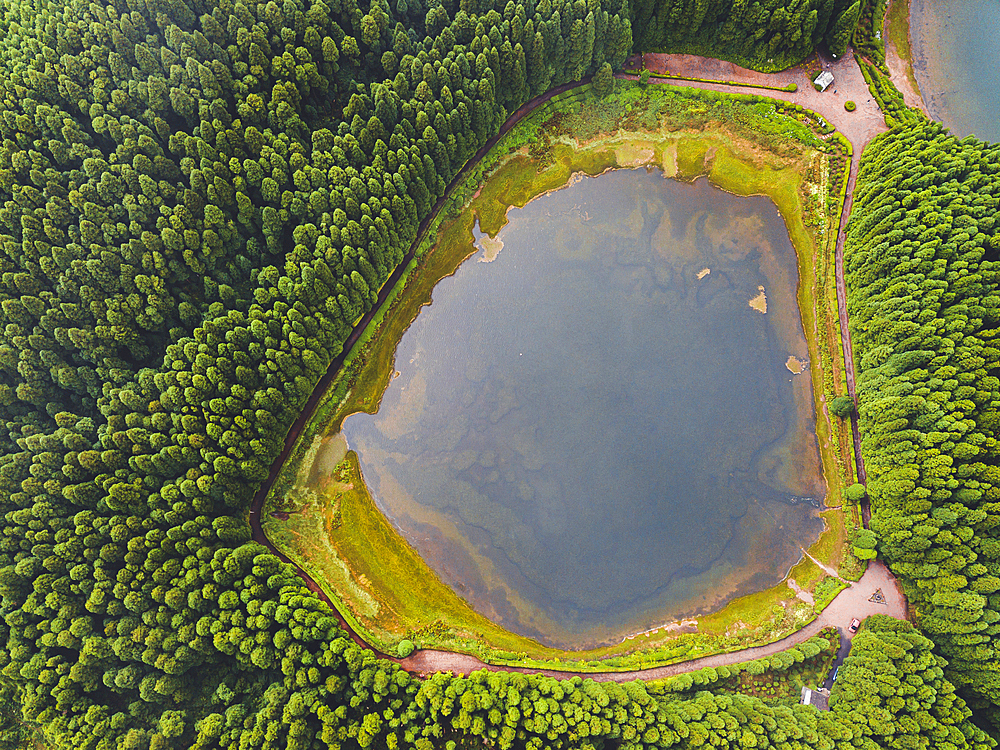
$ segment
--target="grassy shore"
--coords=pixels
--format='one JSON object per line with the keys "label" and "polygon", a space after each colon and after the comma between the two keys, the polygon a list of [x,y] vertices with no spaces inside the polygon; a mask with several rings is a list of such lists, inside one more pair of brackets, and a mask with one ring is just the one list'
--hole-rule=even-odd
{"label": "grassy shore", "polygon": [[890,0],[886,13],[884,34],[889,43],[893,45],[897,54],[905,66],[906,74],[913,91],[919,92],[919,86],[916,79],[913,63],[913,57],[910,39],[910,0]]}
{"label": "grassy shore", "polygon": [[[270,539],[318,581],[362,635],[389,653],[404,638],[426,646],[473,653],[487,660],[584,669],[632,668],[679,661],[779,639],[814,618],[815,610],[784,584],[734,601],[716,613],[698,618],[697,633],[664,628],[589,652],[563,652],[506,631],[474,611],[434,573],[377,508],[360,478],[356,459],[336,437],[344,416],[359,411],[374,412],[391,377],[396,344],[439,282],[473,252],[472,230],[476,217],[483,232],[494,237],[506,222],[507,210],[567,183],[575,172],[596,175],[608,169],[648,165],[684,180],[706,175],[717,186],[739,195],[769,195],[783,215],[799,260],[799,304],[809,349],[820,450],[830,491],[827,503],[839,507],[840,490],[853,480],[842,427],[827,420],[823,399],[843,388],[832,256],[843,193],[833,176],[843,169],[843,144],[826,139],[823,121],[793,105],[756,97],[618,82],[614,95],[601,99],[579,88],[552,101],[513,129],[461,186],[428,232],[428,240],[385,308],[353,352],[304,432],[265,506],[265,531]],[[845,547],[842,511],[826,510],[827,530],[809,552],[828,566],[838,567]],[[801,590],[818,592],[817,601],[834,588],[821,568],[806,557],[791,572]]]}

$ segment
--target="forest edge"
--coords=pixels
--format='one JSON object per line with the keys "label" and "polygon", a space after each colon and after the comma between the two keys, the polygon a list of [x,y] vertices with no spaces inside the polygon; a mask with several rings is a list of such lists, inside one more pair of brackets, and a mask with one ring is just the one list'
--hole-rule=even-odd
{"label": "forest edge", "polygon": [[[841,607],[833,606],[838,600],[850,598],[852,587],[840,593],[820,616],[798,631],[774,643],[694,659],[667,666],[625,671],[582,672],[487,664],[475,656],[433,649],[420,649],[403,659],[382,652],[363,639],[313,578],[272,544],[263,531],[260,514],[269,493],[302,430],[353,347],[379,312],[413,259],[430,225],[451,196],[452,191],[516,124],[555,96],[590,83],[588,78],[554,88],[524,104],[507,119],[499,131],[458,172],[426,218],[421,223],[415,238],[403,260],[379,291],[378,301],[355,325],[340,354],[333,360],[286,436],[283,449],[270,468],[268,477],[255,494],[249,514],[253,540],[263,545],[283,561],[292,565],[310,590],[325,601],[354,642],[414,673],[425,674],[438,671],[465,673],[479,669],[542,674],[567,678],[578,676],[596,680],[621,682],[636,679],[657,679],[720,664],[732,664],[776,653],[807,639],[826,626],[845,626],[838,621],[828,621]],[[862,149],[872,138],[888,128],[869,127],[862,138],[845,134],[852,147],[848,182],[838,228],[835,272],[842,344],[845,358],[845,376],[850,397],[856,401],[854,361],[847,318],[846,297],[843,270],[843,246]],[[777,91],[775,87],[753,82],[713,82],[691,76],[684,85],[728,93],[739,93],[739,88],[756,87],[767,90],[767,95],[811,108],[833,124],[844,114],[835,102],[816,101],[812,87],[801,87],[796,91]],[[865,575],[856,585],[860,591],[875,581],[894,592],[893,616],[905,618],[906,604],[895,580],[881,562],[873,561]],[[857,414],[851,417],[857,477],[863,485],[866,477],[861,450]],[[865,528],[870,520],[870,508],[866,497],[861,506]],[[832,64],[839,66],[857,65],[852,54]],[[637,75],[619,73],[616,78],[638,81]],[[685,55],[685,58],[716,64],[715,60]],[[745,71],[755,78],[766,74]],[[650,83],[669,83],[654,78]]]}

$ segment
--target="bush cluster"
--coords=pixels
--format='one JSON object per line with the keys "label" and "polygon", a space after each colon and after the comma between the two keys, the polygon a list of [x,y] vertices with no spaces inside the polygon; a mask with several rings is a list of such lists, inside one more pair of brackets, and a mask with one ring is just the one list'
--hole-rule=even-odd
{"label": "bush cluster", "polygon": [[827,628],[818,635],[811,637],[802,643],[772,656],[737,664],[703,668],[698,670],[673,676],[650,686],[651,691],[663,693],[681,693],[718,687],[722,683],[744,673],[753,676],[768,675],[772,677],[824,656],[832,658],[836,653],[840,644],[840,638],[835,628]]}
{"label": "bush cluster", "polygon": [[853,45],[856,51],[865,56],[887,76],[889,71],[885,63],[885,41],[882,37],[882,33],[888,4],[887,0],[864,0],[858,22],[853,35]]}
{"label": "bush cluster", "polygon": [[890,80],[887,73],[881,71],[879,67],[865,59],[858,57],[857,61],[870,90],[885,118],[886,123],[891,127],[898,125],[908,125],[919,126],[926,121],[926,116],[917,108],[911,108],[906,105],[903,96]]}

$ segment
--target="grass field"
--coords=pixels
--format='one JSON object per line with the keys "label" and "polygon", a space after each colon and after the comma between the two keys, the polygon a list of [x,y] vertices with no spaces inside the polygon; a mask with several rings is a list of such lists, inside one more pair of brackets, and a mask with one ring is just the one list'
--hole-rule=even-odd
{"label": "grass field", "polygon": [[[504,630],[472,610],[457,593],[444,584],[376,507],[359,476],[356,459],[336,437],[344,416],[359,411],[374,412],[393,373],[395,346],[422,306],[429,303],[434,286],[473,252],[472,230],[476,217],[481,230],[494,237],[506,222],[507,210],[566,184],[574,173],[597,174],[616,167],[656,167],[683,180],[705,175],[718,186],[737,195],[769,195],[784,218],[799,260],[799,304],[809,348],[820,449],[829,489],[826,531],[810,553],[829,567],[839,567],[845,546],[844,513],[839,509],[841,488],[852,482],[850,448],[841,425],[828,421],[824,400],[842,389],[843,362],[837,322],[832,256],[840,205],[829,197],[830,173],[841,163],[807,111],[761,98],[619,82],[615,94],[601,101],[582,91],[560,99],[515,127],[465,183],[431,229],[432,249],[418,256],[390,302],[355,349],[305,430],[265,505],[265,530],[269,539],[313,576],[362,635],[383,651],[392,652],[400,640],[476,654],[487,660],[583,669],[631,668],[678,661],[782,638],[816,615],[786,584],[733,601],[719,612],[698,618],[696,633],[663,628],[590,652],[562,652]],[[790,574],[801,588],[812,592],[827,574],[806,557]]]}

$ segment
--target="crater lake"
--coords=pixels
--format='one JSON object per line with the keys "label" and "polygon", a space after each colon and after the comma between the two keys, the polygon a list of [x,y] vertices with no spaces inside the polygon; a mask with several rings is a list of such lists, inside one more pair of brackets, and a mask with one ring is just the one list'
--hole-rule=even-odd
{"label": "crater lake", "polygon": [[476,237],[480,251],[435,287],[432,304],[422,310],[398,344],[394,374],[377,414],[353,414],[342,428],[378,506],[445,581],[478,610],[510,630],[562,648],[586,648],[720,607],[733,597],[777,585],[824,529],[819,513],[826,491],[816,437],[807,346],[796,301],[797,264],[783,220],[769,198],[732,196],[700,179],[691,184],[664,178],[660,171],[637,169],[581,178],[511,211],[497,238]]}

